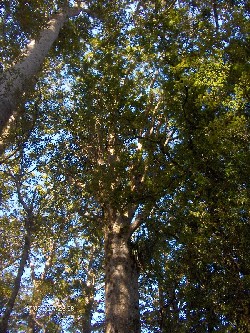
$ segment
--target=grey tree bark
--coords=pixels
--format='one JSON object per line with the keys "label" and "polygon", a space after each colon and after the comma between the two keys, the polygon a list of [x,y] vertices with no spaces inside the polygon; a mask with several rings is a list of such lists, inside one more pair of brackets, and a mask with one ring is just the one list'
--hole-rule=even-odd
{"label": "grey tree bark", "polygon": [[33,40],[29,43],[21,56],[21,60],[8,70],[4,72],[0,78],[0,136],[2,135],[12,116],[19,106],[25,99],[24,95],[34,87],[35,82],[34,78],[38,74],[41,67],[53,44],[57,38],[60,30],[69,17],[76,16],[83,10],[79,7],[73,7],[62,10],[51,18],[44,29],[40,33],[37,39]]}
{"label": "grey tree bark", "polygon": [[131,251],[130,238],[130,219],[116,211],[108,208],[106,216],[105,245],[105,295],[106,333],[140,333],[139,303],[138,276],[139,275],[136,262]]}

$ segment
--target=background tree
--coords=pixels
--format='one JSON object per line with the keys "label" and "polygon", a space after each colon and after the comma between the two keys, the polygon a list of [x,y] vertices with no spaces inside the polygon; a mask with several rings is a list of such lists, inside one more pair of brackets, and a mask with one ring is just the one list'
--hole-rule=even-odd
{"label": "background tree", "polygon": [[[1,185],[3,211],[1,215],[2,245],[1,261],[2,265],[1,288],[3,296],[1,300],[2,324],[1,331],[26,329],[26,331],[43,330],[55,330],[64,329],[68,326],[78,327],[84,332],[90,332],[92,328],[91,318],[94,311],[97,307],[96,298],[96,287],[102,283],[102,271],[101,267],[102,255],[100,235],[91,230],[91,236],[83,225],[94,221],[90,211],[85,216],[81,210],[81,217],[76,211],[76,206],[73,200],[65,202],[65,197],[69,188],[60,182],[52,182],[50,170],[45,168],[46,160],[41,161],[37,157],[36,152],[41,152],[43,144],[34,142],[33,138],[37,133],[35,127],[27,140],[16,154],[12,154],[2,166],[1,173],[1,178],[5,180]],[[58,192],[60,185],[62,190],[61,196]],[[13,248],[10,259],[9,248]]]}

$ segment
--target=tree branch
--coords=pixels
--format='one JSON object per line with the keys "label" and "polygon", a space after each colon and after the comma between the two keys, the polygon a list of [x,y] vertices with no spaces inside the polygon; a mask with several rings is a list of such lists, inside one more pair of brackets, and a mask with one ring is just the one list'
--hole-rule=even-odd
{"label": "tree branch", "polygon": [[148,217],[154,206],[154,204],[153,204],[149,207],[144,207],[144,209],[139,213],[138,214],[134,219],[132,223],[130,224],[129,229],[129,236],[133,236],[132,235],[145,221],[147,217]]}

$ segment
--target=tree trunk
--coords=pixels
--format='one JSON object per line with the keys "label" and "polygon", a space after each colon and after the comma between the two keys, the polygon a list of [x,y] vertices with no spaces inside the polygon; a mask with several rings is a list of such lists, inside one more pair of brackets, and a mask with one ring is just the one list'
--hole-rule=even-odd
{"label": "tree trunk", "polygon": [[46,56],[50,50],[52,45],[57,38],[60,30],[66,21],[68,17],[78,15],[81,9],[77,8],[69,8],[54,15],[54,17],[47,23],[46,28],[42,30],[37,40],[32,40],[27,46],[21,57],[21,61],[16,64],[10,69],[3,73],[3,74],[0,78],[0,135],[2,135],[16,109],[20,104],[22,102],[24,93],[32,89],[35,83],[35,77],[38,73]]}
{"label": "tree trunk", "polygon": [[121,215],[110,208],[106,213],[105,247],[105,296],[106,300],[105,304],[106,324],[106,333],[140,333],[139,303],[138,280],[138,271],[137,266],[131,251],[130,240],[129,225],[130,223],[126,217]]}
{"label": "tree trunk", "polygon": [[92,314],[93,302],[89,301],[89,299],[88,298],[87,303],[85,306],[85,311],[82,315],[81,318],[81,322],[82,326],[81,333],[90,333],[92,332],[91,325]]}
{"label": "tree trunk", "polygon": [[15,303],[16,298],[20,288],[21,280],[29,254],[31,241],[30,240],[31,235],[29,230],[25,236],[25,240],[20,262],[17,275],[14,282],[14,286],[9,300],[6,306],[6,308],[0,322],[0,332],[3,333],[7,333],[8,331],[8,322]]}

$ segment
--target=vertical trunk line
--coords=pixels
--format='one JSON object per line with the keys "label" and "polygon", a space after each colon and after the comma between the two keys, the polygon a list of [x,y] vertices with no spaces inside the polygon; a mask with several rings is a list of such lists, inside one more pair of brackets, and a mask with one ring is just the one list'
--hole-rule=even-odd
{"label": "vertical trunk line", "polygon": [[24,93],[29,92],[30,89],[34,87],[35,83],[35,77],[38,73],[41,67],[53,44],[57,39],[61,29],[69,17],[77,16],[83,9],[79,6],[78,7],[66,8],[54,15],[47,23],[46,27],[40,31],[37,40],[32,40],[26,47],[21,56],[21,60],[8,70],[1,75],[0,80],[0,136],[3,134],[6,127],[9,123],[11,117],[24,98]]}
{"label": "vertical trunk line", "polygon": [[58,13],[48,23],[46,28],[40,32],[39,38],[37,41],[33,40],[28,44],[21,57],[21,61],[15,64],[12,68],[5,72],[3,74],[0,81],[0,135],[2,134],[11,117],[16,110],[17,106],[23,98],[23,93],[30,89],[30,81],[32,86],[35,84],[34,77],[38,72],[53,43],[57,38],[60,30],[64,23],[67,17],[64,13]]}
{"label": "vertical trunk line", "polygon": [[123,217],[119,216],[117,212],[109,214],[109,220],[107,221],[105,235],[105,256],[106,260],[105,265],[105,300],[106,328],[105,333],[140,333],[139,303],[138,278],[138,269],[131,250],[129,237],[128,228],[124,227],[125,221]]}
{"label": "vertical trunk line", "polygon": [[92,331],[91,322],[92,316],[93,300],[88,298],[87,303],[85,307],[85,311],[83,315],[82,313],[81,324],[82,326],[81,333],[91,333]]}
{"label": "vertical trunk line", "polygon": [[14,286],[10,297],[3,315],[1,319],[0,326],[0,332],[3,333],[7,333],[8,331],[8,322],[15,303],[16,298],[20,288],[21,280],[29,254],[31,242],[30,237],[31,239],[31,234],[30,229],[28,229],[24,240],[24,245],[18,270],[17,275],[14,282]]}

